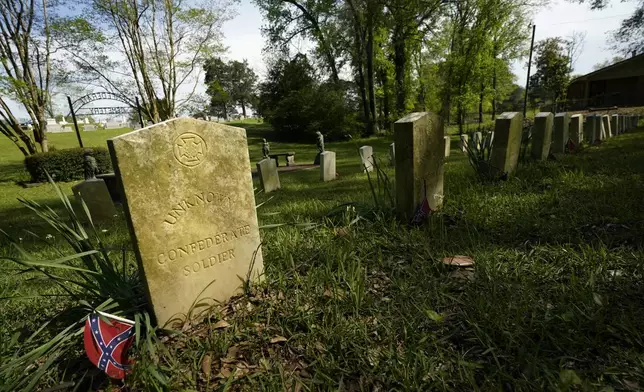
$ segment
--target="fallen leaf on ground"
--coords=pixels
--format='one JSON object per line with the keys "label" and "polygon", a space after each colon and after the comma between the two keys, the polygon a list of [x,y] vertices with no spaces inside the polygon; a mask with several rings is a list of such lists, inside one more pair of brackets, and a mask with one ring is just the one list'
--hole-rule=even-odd
{"label": "fallen leaf on ground", "polygon": [[202,370],[206,378],[210,378],[211,370],[212,360],[210,355],[206,354],[203,359],[202,362]]}
{"label": "fallen leaf on ground", "polygon": [[219,321],[213,325],[214,330],[215,329],[219,329],[226,328],[230,326],[230,324],[224,320],[221,320]]}
{"label": "fallen leaf on ground", "polygon": [[461,267],[469,267],[474,265],[474,260],[468,256],[460,255],[454,255],[456,256],[446,257],[443,259],[443,263],[447,265],[451,265]]}
{"label": "fallen leaf on ground", "polygon": [[271,344],[281,343],[282,342],[286,342],[287,340],[288,339],[282,336],[274,336],[270,341]]}

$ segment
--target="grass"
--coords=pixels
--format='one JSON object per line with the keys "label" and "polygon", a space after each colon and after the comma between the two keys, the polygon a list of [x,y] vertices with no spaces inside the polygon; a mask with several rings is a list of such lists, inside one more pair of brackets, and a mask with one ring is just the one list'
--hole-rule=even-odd
{"label": "grass", "polygon": [[[445,207],[423,228],[403,228],[387,213],[361,207],[373,204],[366,175],[361,172],[356,146],[369,143],[385,164],[390,140],[378,137],[355,142],[329,143],[327,148],[338,153],[338,180],[321,184],[317,169],[281,175],[282,190],[258,197],[258,203],[274,197],[259,210],[260,224],[313,221],[322,225],[306,232],[289,226],[262,232],[266,279],[247,296],[238,297],[214,311],[210,319],[166,341],[167,353],[159,356],[157,366],[168,378],[167,390],[492,390],[640,390],[644,384],[644,316],[641,311],[644,216],[644,127],[601,144],[551,161],[521,165],[516,177],[501,183],[480,183],[459,149],[456,135],[452,137],[452,151],[445,169]],[[0,178],[2,227],[18,237],[26,228],[45,235],[44,228],[8,197],[20,196],[55,203],[47,186],[23,190],[12,182],[21,175],[15,160],[2,158],[3,173]],[[0,336],[9,337],[16,331],[32,331],[39,320],[61,308],[61,301],[26,300],[1,302]],[[0,281],[2,297],[29,294],[35,284],[6,267]],[[263,124],[239,123],[247,129],[252,163],[261,156],[261,138],[271,134]],[[312,162],[316,152],[314,145],[270,143],[273,151],[296,151],[296,163]],[[473,272],[458,273],[440,262],[443,257],[465,253],[476,261]],[[123,221],[106,228],[104,242],[116,248],[129,245]],[[45,246],[24,234],[23,246],[46,259],[60,243],[58,237]],[[136,371],[127,383],[135,391],[150,387]],[[52,386],[69,375],[54,374],[46,382]],[[0,255],[14,252],[0,240]],[[0,360],[11,353],[0,343]],[[56,138],[74,134],[51,135],[51,143],[59,147]],[[359,203],[354,207],[334,208],[346,202]]]}

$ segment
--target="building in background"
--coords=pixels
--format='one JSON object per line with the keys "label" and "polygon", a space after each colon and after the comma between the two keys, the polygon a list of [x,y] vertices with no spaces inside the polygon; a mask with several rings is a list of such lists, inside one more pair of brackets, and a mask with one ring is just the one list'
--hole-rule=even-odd
{"label": "building in background", "polygon": [[579,77],[573,80],[568,87],[567,104],[569,110],[579,110],[610,107],[623,107],[644,106],[644,52],[622,61]]}

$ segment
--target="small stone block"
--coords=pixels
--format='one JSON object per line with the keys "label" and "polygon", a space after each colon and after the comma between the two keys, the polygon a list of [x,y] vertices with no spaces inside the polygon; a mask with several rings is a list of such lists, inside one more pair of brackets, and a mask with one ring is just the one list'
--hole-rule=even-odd
{"label": "small stone block", "polygon": [[362,146],[359,150],[363,171],[368,172],[372,172],[374,169],[373,152],[373,148],[370,146]]}
{"label": "small stone block", "polygon": [[554,119],[553,142],[551,148],[551,153],[564,153],[566,145],[569,139],[569,129],[570,115],[567,113],[557,113]]}
{"label": "small stone block", "polygon": [[451,146],[451,137],[449,136],[444,136],[444,149],[445,157],[449,157],[450,156]]}
{"label": "small stone block", "polygon": [[509,176],[513,174],[517,168],[522,136],[523,117],[521,113],[517,112],[506,112],[498,116],[495,123],[495,140],[491,150],[490,165],[500,171],[507,174]]}
{"label": "small stone block", "polygon": [[583,114],[575,114],[570,117],[569,130],[569,137],[577,148],[578,148],[583,140]]}
{"label": "small stone block", "polygon": [[[79,204],[82,205],[80,202],[81,198],[85,203],[90,214],[92,221],[96,223],[104,223],[112,221],[117,214],[117,212],[105,182],[101,179],[95,179],[91,180],[86,180],[72,187],[72,190]],[[86,216],[84,211],[81,206],[79,216],[83,217]]]}
{"label": "small stone block", "polygon": [[266,158],[257,163],[256,166],[261,185],[265,193],[268,193],[280,189],[280,182],[276,162],[274,159]]}
{"label": "small stone block", "polygon": [[554,119],[554,115],[549,112],[540,112],[535,116],[534,127],[532,134],[531,158],[538,160],[547,160],[549,154],[552,141],[552,132]]}
{"label": "small stone block", "polygon": [[331,151],[325,151],[320,154],[320,179],[324,182],[331,181],[336,179],[336,153]]}

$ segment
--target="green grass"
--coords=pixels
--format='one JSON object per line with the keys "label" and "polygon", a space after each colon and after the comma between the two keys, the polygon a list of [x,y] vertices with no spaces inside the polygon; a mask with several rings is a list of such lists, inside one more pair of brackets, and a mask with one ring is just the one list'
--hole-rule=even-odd
{"label": "green grass", "polygon": [[[329,143],[327,148],[338,153],[338,180],[320,184],[317,169],[281,174],[282,189],[269,195],[259,194],[258,203],[274,197],[258,211],[261,224],[313,221],[321,226],[309,231],[288,227],[262,231],[266,279],[247,296],[238,297],[214,312],[210,319],[165,342],[169,351],[158,359],[159,370],[170,376],[167,390],[423,390],[639,390],[644,384],[644,329],[642,263],[644,259],[644,127],[577,154],[558,157],[556,161],[522,164],[516,177],[502,183],[480,183],[458,147],[457,136],[452,136],[452,150],[445,169],[445,205],[424,228],[401,227],[387,211],[375,212],[362,206],[373,204],[366,175],[361,172],[356,146],[370,144],[385,164],[390,140],[378,137],[355,142]],[[20,196],[55,203],[48,186],[23,190],[12,183],[21,171],[14,166],[11,176],[2,171],[0,215],[16,237],[26,229],[38,231],[43,228],[10,197]],[[63,305],[54,300],[3,301],[0,331],[3,337],[18,329],[28,330]],[[0,284],[4,296],[29,293],[35,284],[5,267]],[[471,280],[458,278],[440,259],[455,254],[470,255],[476,262]],[[264,124],[237,123],[247,129],[251,162],[259,160],[262,137],[271,135]],[[296,151],[296,163],[311,163],[316,153],[315,145],[270,143],[273,151]],[[129,246],[124,223],[119,221],[104,233],[106,243],[114,247]],[[53,249],[23,236],[26,247],[45,259],[53,254]],[[147,389],[137,372],[127,383],[135,390]],[[338,213],[333,209],[345,202],[363,203]],[[0,239],[0,254],[12,254],[12,250]],[[214,325],[223,318],[231,325],[225,329]],[[2,159],[0,167],[12,167],[12,161]],[[47,385],[55,385],[59,379],[52,375]],[[0,360],[9,355],[0,347]],[[364,218],[350,226],[357,214]]]}

